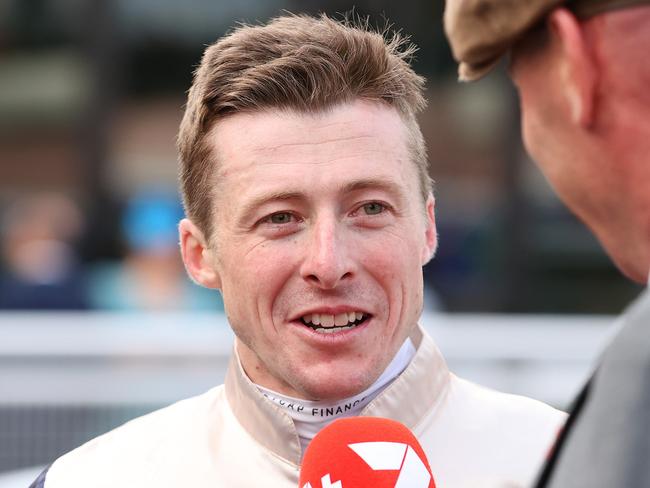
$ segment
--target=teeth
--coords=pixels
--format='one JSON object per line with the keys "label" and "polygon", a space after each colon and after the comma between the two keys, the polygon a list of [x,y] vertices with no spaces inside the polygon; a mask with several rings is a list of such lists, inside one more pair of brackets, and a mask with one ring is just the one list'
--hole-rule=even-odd
{"label": "teeth", "polygon": [[321,314],[320,317],[320,325],[324,327],[333,327],[335,323],[335,320],[333,315],[325,314]]}
{"label": "teeth", "polygon": [[319,333],[330,334],[332,333],[350,329],[354,328],[354,326],[344,326],[346,327],[318,328],[314,329],[315,331]]}
{"label": "teeth", "polygon": [[302,319],[307,325],[321,326],[321,328],[333,329],[335,326],[339,331],[343,328],[347,328],[350,323],[350,327],[354,325],[353,323],[364,318],[365,314],[361,312],[344,312],[335,315],[331,314],[309,314],[302,317]]}
{"label": "teeth", "polygon": [[348,314],[346,313],[339,313],[341,314],[337,314],[334,318],[334,324],[337,326],[346,326],[348,323]]}

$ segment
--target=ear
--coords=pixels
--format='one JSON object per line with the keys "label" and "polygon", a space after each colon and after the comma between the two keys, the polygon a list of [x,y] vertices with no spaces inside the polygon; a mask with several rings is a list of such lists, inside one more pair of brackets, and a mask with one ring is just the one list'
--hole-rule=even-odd
{"label": "ear", "polygon": [[584,128],[589,128],[593,123],[594,119],[596,86],[598,74],[594,55],[587,43],[580,23],[573,14],[565,8],[557,8],[548,16],[549,31],[558,45],[560,56],[560,77],[571,114],[572,121]]}
{"label": "ear", "polygon": [[208,247],[207,242],[203,234],[194,223],[187,219],[182,219],[179,224],[179,229],[181,253],[184,264],[188,274],[195,282],[205,287],[221,289],[221,282],[219,274],[214,266],[213,251]]}
{"label": "ear", "polygon": [[425,204],[426,218],[425,241],[425,245],[422,251],[421,262],[423,266],[429,262],[433,257],[437,249],[437,243],[438,243],[435,219],[435,200],[433,194],[430,193]]}

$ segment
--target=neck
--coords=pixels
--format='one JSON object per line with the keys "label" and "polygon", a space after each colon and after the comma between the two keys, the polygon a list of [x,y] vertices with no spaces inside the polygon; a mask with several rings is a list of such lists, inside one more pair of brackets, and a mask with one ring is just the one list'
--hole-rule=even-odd
{"label": "neck", "polygon": [[409,338],[401,347],[389,365],[374,383],[367,389],[351,397],[336,401],[310,401],[289,397],[256,384],[259,391],[268,399],[284,410],[287,415],[292,419],[299,437],[301,447],[303,453],[310,442],[319,431],[333,421],[339,418],[355,416],[361,414],[364,408],[393,382],[406,368],[416,353],[415,347]]}

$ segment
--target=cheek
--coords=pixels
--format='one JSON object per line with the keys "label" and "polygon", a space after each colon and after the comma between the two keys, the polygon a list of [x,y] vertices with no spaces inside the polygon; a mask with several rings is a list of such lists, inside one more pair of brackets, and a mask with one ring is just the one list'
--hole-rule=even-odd
{"label": "cheek", "polygon": [[522,113],[522,134],[524,146],[531,159],[536,163],[547,178],[552,182],[554,179],[554,175],[557,157],[554,153],[554,149],[557,142],[557,135],[553,136],[549,131],[548,122],[543,121],[541,114],[535,113],[530,110]]}
{"label": "cheek", "polygon": [[556,95],[555,80],[550,78],[542,69],[528,72],[528,75],[536,75],[533,80],[526,78],[519,88],[522,136],[524,145],[531,158],[542,167],[545,173],[549,172],[555,164],[557,148],[563,138],[562,134],[566,131],[564,125],[564,107]]}
{"label": "cheek", "polygon": [[521,119],[520,126],[521,124],[522,137],[523,143],[525,148],[529,154],[534,157],[535,147],[538,140],[538,128],[539,124],[537,120],[537,115],[532,108],[533,107],[526,102],[525,94],[520,93]]}
{"label": "cheek", "polygon": [[534,114],[530,113],[522,113],[522,132],[524,145],[528,153],[552,187],[556,190],[561,190],[562,185],[566,182],[566,167],[562,164],[566,159],[566,151],[564,150],[563,139],[561,132],[554,128],[548,118],[544,118],[543,114]]}
{"label": "cheek", "polygon": [[520,104],[521,116],[521,127],[523,143],[526,150],[534,159],[537,159],[537,154],[541,146],[541,135],[540,131],[543,127],[543,123],[539,108],[539,91],[541,87],[537,86],[534,76],[531,81],[531,74],[528,70],[520,75],[518,81],[518,92]]}
{"label": "cheek", "polygon": [[[385,288],[395,289],[392,293],[400,293],[404,287],[410,288],[422,282],[422,272],[420,242],[410,241],[398,235],[393,234],[389,238],[379,239],[375,241],[366,241],[360,254],[360,261],[365,269],[370,271],[382,285]],[[403,235],[413,235],[407,233]]]}
{"label": "cheek", "polygon": [[269,313],[276,298],[292,271],[295,253],[283,246],[276,246],[271,243],[264,242],[257,245],[247,247],[235,246],[235,251],[226,256],[223,261],[227,263],[222,275],[224,302],[228,313],[234,318],[259,312],[265,314]]}

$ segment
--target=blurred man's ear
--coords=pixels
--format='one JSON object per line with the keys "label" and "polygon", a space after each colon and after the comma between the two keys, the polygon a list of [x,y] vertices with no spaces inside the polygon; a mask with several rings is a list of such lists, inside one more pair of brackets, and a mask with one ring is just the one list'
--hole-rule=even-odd
{"label": "blurred man's ear", "polygon": [[421,258],[422,265],[424,265],[432,259],[437,249],[438,240],[437,239],[437,232],[435,220],[435,200],[432,194],[430,193],[425,204],[426,218],[425,241],[425,246],[424,246]]}
{"label": "blurred man's ear", "polygon": [[594,119],[596,87],[598,75],[594,54],[588,46],[580,23],[572,13],[565,8],[557,8],[548,16],[549,30],[557,45],[560,58],[559,63],[560,75],[564,88],[564,94],[569,107],[571,120],[585,129],[590,127],[593,123]]}
{"label": "blurred man's ear", "polygon": [[188,219],[182,219],[179,224],[179,229],[181,253],[184,264],[188,274],[195,282],[205,287],[220,289],[221,283],[219,274],[215,267],[213,252],[208,246],[205,237],[200,229]]}

